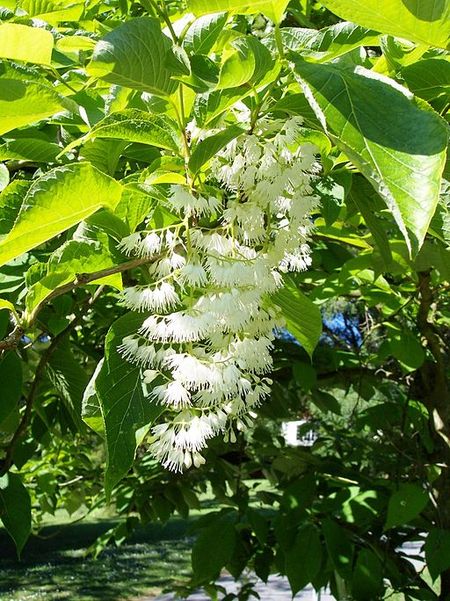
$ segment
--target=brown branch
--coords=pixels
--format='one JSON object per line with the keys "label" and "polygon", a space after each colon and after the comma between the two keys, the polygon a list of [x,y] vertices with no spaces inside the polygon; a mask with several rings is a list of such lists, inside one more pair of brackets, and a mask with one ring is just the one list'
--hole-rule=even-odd
{"label": "brown branch", "polygon": [[[27,325],[32,325],[41,309],[47,304],[57,297],[70,292],[80,286],[82,286],[99,279],[112,275],[126,271],[150,262],[148,257],[136,259],[95,272],[89,273],[83,273],[77,274],[75,280],[66,284],[56,288],[44,299],[37,305],[30,314],[27,320]],[[158,257],[155,257],[150,260],[154,260]]]}
{"label": "brown branch", "polygon": [[88,308],[95,302],[103,289],[101,285],[87,301],[83,303],[76,317],[69,323],[67,327],[54,337],[49,346],[42,354],[36,369],[34,377],[25,405],[25,410],[18,426],[7,446],[5,450],[5,455],[0,465],[0,477],[8,472],[13,463],[13,457],[16,446],[22,436],[26,431],[31,419],[33,404],[35,400],[39,385],[44,375],[47,364],[60,343],[75,327],[80,322]]}
{"label": "brown branch", "polygon": [[24,321],[22,325],[17,324],[13,331],[0,342],[0,352],[8,349],[16,348],[25,332],[25,326],[29,327],[34,324],[41,309],[55,298],[72,291],[78,287],[114,274],[123,272],[156,260],[159,256],[150,259],[146,257],[136,259],[95,272],[77,274],[75,280],[59,287],[54,290],[36,306],[30,314]]}
{"label": "brown branch", "polygon": [[22,326],[16,325],[13,331],[2,340],[0,340],[0,353],[7,350],[12,349],[17,347],[21,339],[25,332]]}

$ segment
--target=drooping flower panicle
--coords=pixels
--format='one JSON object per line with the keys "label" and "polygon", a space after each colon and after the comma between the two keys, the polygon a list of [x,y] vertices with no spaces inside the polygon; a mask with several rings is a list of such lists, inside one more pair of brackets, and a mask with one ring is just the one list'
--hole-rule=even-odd
{"label": "drooping flower panicle", "polygon": [[125,359],[142,366],[143,380],[148,389],[149,401],[163,404],[167,409],[165,422],[152,428],[151,452],[168,469],[177,470],[205,463],[201,452],[209,439],[220,433],[228,440],[235,440],[235,431],[247,428],[251,423],[254,409],[269,395],[271,380],[267,377],[272,367],[271,352],[275,328],[282,323],[276,306],[270,297],[282,284],[282,272],[307,269],[310,261],[307,241],[312,227],[310,216],[317,203],[311,184],[318,170],[313,145],[301,143],[301,118],[292,118],[286,122],[260,121],[250,134],[241,135],[217,155],[209,171],[207,193],[181,185],[172,185],[167,205],[180,219],[179,223],[159,231],[137,232],[122,240],[119,246],[126,254],[155,258],[149,271],[151,283],[125,289],[121,300],[130,310],[149,312],[139,331],[123,340],[120,351]]}

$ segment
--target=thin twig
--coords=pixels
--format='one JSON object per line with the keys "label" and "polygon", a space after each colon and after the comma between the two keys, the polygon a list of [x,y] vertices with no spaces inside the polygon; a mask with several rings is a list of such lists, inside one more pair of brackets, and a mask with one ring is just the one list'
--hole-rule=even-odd
{"label": "thin twig", "polygon": [[[32,325],[41,309],[55,298],[72,291],[78,287],[114,274],[123,272],[145,264],[150,262],[148,257],[136,259],[95,272],[77,274],[75,280],[55,289],[33,309],[26,321],[28,325]],[[156,259],[158,257],[153,257],[152,261]]]}

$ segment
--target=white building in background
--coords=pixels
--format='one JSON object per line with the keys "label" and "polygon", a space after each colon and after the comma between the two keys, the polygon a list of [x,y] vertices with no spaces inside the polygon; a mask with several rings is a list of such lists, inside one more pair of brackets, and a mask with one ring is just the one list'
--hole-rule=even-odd
{"label": "white building in background", "polygon": [[288,421],[282,423],[282,434],[287,445],[292,446],[299,446],[308,447],[312,446],[319,436],[317,434],[313,429],[311,424],[311,430],[306,427],[310,422],[304,419],[302,420]]}

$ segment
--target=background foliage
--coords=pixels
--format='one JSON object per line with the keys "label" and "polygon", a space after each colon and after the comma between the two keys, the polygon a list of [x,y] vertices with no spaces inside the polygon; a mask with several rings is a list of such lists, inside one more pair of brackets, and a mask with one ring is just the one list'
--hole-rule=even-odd
{"label": "background foliage", "polygon": [[[0,34],[0,290],[1,378],[0,441],[3,451],[0,484],[0,518],[21,554],[31,531],[38,531],[45,517],[63,508],[72,516],[112,503],[123,520],[91,549],[96,554],[110,541],[120,542],[139,522],[166,521],[175,511],[186,517],[208,490],[213,492],[217,507],[196,521],[197,538],[192,550],[192,588],[203,585],[212,593],[222,567],[238,578],[247,567],[264,581],[274,571],[287,575],[293,594],[311,582],[317,589],[329,585],[336,598],[380,599],[398,591],[407,599],[450,599],[450,406],[445,349],[448,343],[449,217],[447,145],[450,69],[447,47],[450,27],[449,1],[370,0],[270,1],[199,0],[154,2],[2,0]],[[145,452],[149,426],[160,418],[161,406],[151,404],[136,385],[138,368],[120,360],[115,347],[134,322],[118,304],[118,290],[146,275],[146,259],[130,261],[116,249],[118,240],[139,228],[147,215],[155,229],[174,219],[165,202],[169,184],[184,181],[185,171],[200,178],[212,156],[241,131],[231,108],[242,101],[256,118],[303,115],[305,140],[315,143],[324,169],[317,187],[322,206],[314,217],[313,268],[288,280],[278,299],[290,333],[279,334],[271,400],[262,406],[254,429],[232,441],[213,440],[205,466],[178,476],[165,471]],[[318,437],[312,448],[287,446],[280,432],[280,422],[306,418],[305,432],[312,428]],[[427,568],[417,572],[406,559],[403,544],[423,542]],[[186,127],[193,119],[201,129],[220,132],[192,145]]]}

